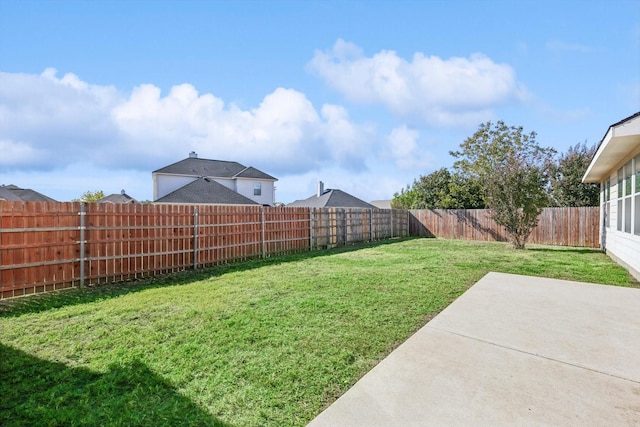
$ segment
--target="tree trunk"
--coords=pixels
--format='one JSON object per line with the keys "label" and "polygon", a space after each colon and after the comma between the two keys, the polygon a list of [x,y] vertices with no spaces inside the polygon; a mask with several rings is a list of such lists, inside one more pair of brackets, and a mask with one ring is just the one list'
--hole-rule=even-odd
{"label": "tree trunk", "polygon": [[522,240],[518,237],[514,237],[513,240],[514,249],[525,249],[525,239],[522,239]]}

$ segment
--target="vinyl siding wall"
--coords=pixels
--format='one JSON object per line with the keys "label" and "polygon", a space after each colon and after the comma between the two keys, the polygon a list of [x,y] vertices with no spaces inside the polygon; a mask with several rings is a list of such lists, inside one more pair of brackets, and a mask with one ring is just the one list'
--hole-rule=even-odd
{"label": "vinyl siding wall", "polygon": [[[260,204],[273,206],[275,202],[274,197],[274,182],[266,180],[252,179],[243,179],[236,179],[236,191],[244,196],[253,200]],[[254,195],[254,184],[259,183],[261,184],[261,195]]]}
{"label": "vinyl siding wall", "polygon": [[153,174],[154,186],[154,191],[153,198],[156,200],[196,180],[198,177],[188,176],[173,175]]}
{"label": "vinyl siding wall", "polygon": [[[638,173],[640,160],[640,149],[630,155],[612,169],[608,177],[609,198],[607,195],[607,180],[601,181],[601,244],[608,255],[627,268],[636,279],[640,280],[640,234],[638,217],[640,216],[640,177]],[[619,180],[618,171],[631,162],[631,196],[624,195],[624,189],[626,185],[623,174],[622,184]]]}

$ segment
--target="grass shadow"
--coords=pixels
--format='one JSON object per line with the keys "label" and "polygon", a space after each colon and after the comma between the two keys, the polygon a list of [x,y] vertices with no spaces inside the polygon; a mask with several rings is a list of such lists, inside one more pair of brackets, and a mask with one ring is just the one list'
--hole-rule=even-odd
{"label": "grass shadow", "polygon": [[592,253],[601,253],[603,250],[596,248],[589,248],[567,247],[560,246],[539,248],[537,247],[531,247],[527,246],[526,250],[531,252],[554,253],[560,253],[558,252],[569,253],[583,254]]}
{"label": "grass shadow", "polygon": [[111,366],[107,373],[98,373],[82,368],[71,368],[62,363],[46,361],[4,344],[0,344],[2,380],[0,384],[0,425],[7,426],[63,425],[67,426],[86,425],[143,425],[164,426],[185,425],[221,427],[230,426],[210,415],[181,394],[139,360]]}
{"label": "grass shadow", "polygon": [[126,294],[156,288],[188,284],[197,281],[220,276],[228,273],[245,271],[266,266],[314,258],[328,255],[354,251],[366,248],[382,246],[416,238],[398,238],[389,240],[384,240],[365,243],[271,257],[253,259],[208,267],[195,270],[186,270],[178,272],[122,282],[116,282],[107,284],[89,285],[82,288],[72,288],[8,299],[0,300],[0,317],[13,317],[31,313],[36,313],[62,307],[87,303],[113,298]]}

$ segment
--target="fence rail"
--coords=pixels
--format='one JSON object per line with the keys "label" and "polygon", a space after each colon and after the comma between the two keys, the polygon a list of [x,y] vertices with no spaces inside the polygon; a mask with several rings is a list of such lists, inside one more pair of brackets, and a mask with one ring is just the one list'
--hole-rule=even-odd
{"label": "fence rail", "polygon": [[[504,227],[498,226],[491,217],[489,210],[479,209],[459,210],[411,210],[409,216],[409,235],[414,236],[437,237],[445,238],[488,241],[508,241],[508,236]],[[540,216],[538,225],[531,234],[527,242],[540,244],[599,248],[599,207],[558,207],[556,208],[545,208]]]}
{"label": "fence rail", "polygon": [[[422,210],[416,211],[327,208],[274,208],[255,206],[224,206],[200,205],[21,202],[0,201],[0,298],[4,298],[83,285],[114,282],[260,257],[328,248],[362,242],[398,237],[419,236],[491,241],[507,241],[506,231],[492,220],[488,210]],[[538,225],[529,238],[530,243],[599,248],[599,207],[582,208],[548,208],[543,211]]]}
{"label": "fence rail", "polygon": [[247,259],[327,248],[361,242],[409,236],[408,211],[328,208],[273,208],[257,206],[222,206],[204,205],[140,204],[25,202],[0,201],[0,298],[4,298],[84,285],[114,282]]}

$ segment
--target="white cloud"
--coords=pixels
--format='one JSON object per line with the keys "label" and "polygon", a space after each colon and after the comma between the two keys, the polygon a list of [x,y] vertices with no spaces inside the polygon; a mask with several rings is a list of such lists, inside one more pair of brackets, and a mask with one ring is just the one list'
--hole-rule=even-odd
{"label": "white cloud", "polygon": [[320,115],[303,93],[290,89],[279,88],[265,97],[258,107],[244,111],[233,104],[226,108],[223,101],[210,94],[201,95],[190,85],[184,84],[173,88],[164,99],[156,87],[147,85],[136,89],[128,101],[114,109],[112,115],[115,122],[128,141],[136,141],[141,151],[146,151],[146,146],[151,145],[161,153],[171,153],[174,159],[183,157],[187,154],[186,146],[197,151],[202,157],[215,158],[233,158],[246,163],[258,162],[271,166],[273,173],[283,169],[299,171],[333,162],[362,162],[362,157],[368,154],[362,148],[370,141],[371,131],[369,126],[356,124],[350,121],[347,112],[342,107],[329,105],[322,106]]}
{"label": "white cloud", "polygon": [[394,193],[398,192],[413,180],[414,176],[410,174],[389,173],[380,169],[355,172],[336,167],[329,166],[317,170],[285,176],[277,182],[276,200],[288,203],[298,199],[305,199],[316,193],[318,181],[323,181],[325,189],[339,189],[368,202],[375,200],[391,199]]}
{"label": "white cloud", "polygon": [[420,134],[417,130],[408,128],[407,126],[402,126],[393,129],[385,139],[387,145],[387,149],[398,168],[404,170],[421,172],[427,169],[434,167],[434,160],[427,150],[419,146],[419,138]]}
{"label": "white cloud", "polygon": [[0,166],[10,167],[15,166],[19,166],[28,163],[33,163],[42,166],[46,166],[46,161],[48,157],[48,154],[42,150],[32,147],[27,143],[5,139],[0,139],[0,152],[2,155],[0,158]]}
{"label": "white cloud", "polygon": [[[258,105],[243,109],[209,93],[201,93],[191,84],[176,85],[165,93],[153,84],[141,84],[126,93],[113,87],[91,84],[70,73],[60,77],[52,68],[39,75],[2,73],[0,89],[0,183],[32,188],[59,200],[68,200],[79,197],[87,190],[116,193],[123,189],[136,198],[151,199],[151,171],[184,158],[193,150],[202,158],[233,160],[256,167],[278,178],[277,200],[288,202],[311,195],[320,179],[330,188],[339,188],[365,200],[389,198],[417,176],[435,165],[425,141],[416,129],[401,125],[390,131],[378,131],[378,123],[354,121],[345,107],[331,104],[314,106],[303,92],[280,87],[265,95]],[[344,56],[358,54],[354,46],[344,45],[339,53]]]}
{"label": "white cloud", "polygon": [[415,53],[410,61],[400,57],[393,51],[383,50],[370,57],[365,56],[360,48],[354,44],[339,39],[329,52],[316,51],[307,68],[319,76],[330,86],[355,103],[382,105],[398,117],[408,120],[442,126],[471,125],[493,118],[493,108],[513,100],[521,99],[526,96],[526,90],[516,79],[515,72],[509,65],[496,63],[484,54],[476,53],[467,58],[455,57],[447,59]]}
{"label": "white cloud", "polygon": [[375,127],[372,125],[357,125],[350,121],[347,110],[340,106],[327,104],[322,107],[322,116],[325,121],[322,131],[323,138],[326,142],[327,147],[331,154],[331,158],[335,159],[337,163],[351,169],[363,169],[366,158],[372,155],[371,151],[374,147],[375,137]]}
{"label": "white cloud", "polygon": [[105,111],[118,103],[121,95],[113,87],[91,85],[81,81],[74,75],[68,74],[59,79],[55,77],[55,70],[48,69],[40,75],[0,73],[0,138],[5,148],[10,147],[9,155],[0,156],[0,166],[30,167],[61,167],[70,160],[92,157],[96,152],[96,147],[113,140],[116,130]]}
{"label": "white cloud", "polygon": [[348,113],[342,106],[324,105],[318,111],[303,93],[292,89],[278,88],[265,96],[257,107],[246,109],[225,102],[212,94],[201,94],[190,84],[175,85],[165,95],[153,84],[143,84],[134,88],[130,93],[123,93],[110,86],[91,85],[70,73],[58,78],[54,69],[47,69],[40,75],[2,73],[0,89],[0,166],[9,168],[36,169],[60,169],[75,163],[90,162],[98,167],[144,170],[150,171],[185,157],[189,151],[195,150],[204,158],[231,159],[263,169],[274,175],[283,171],[298,172],[333,164],[346,164],[362,168],[369,154],[368,149],[375,141],[375,128],[368,124],[357,124],[350,120]]}

